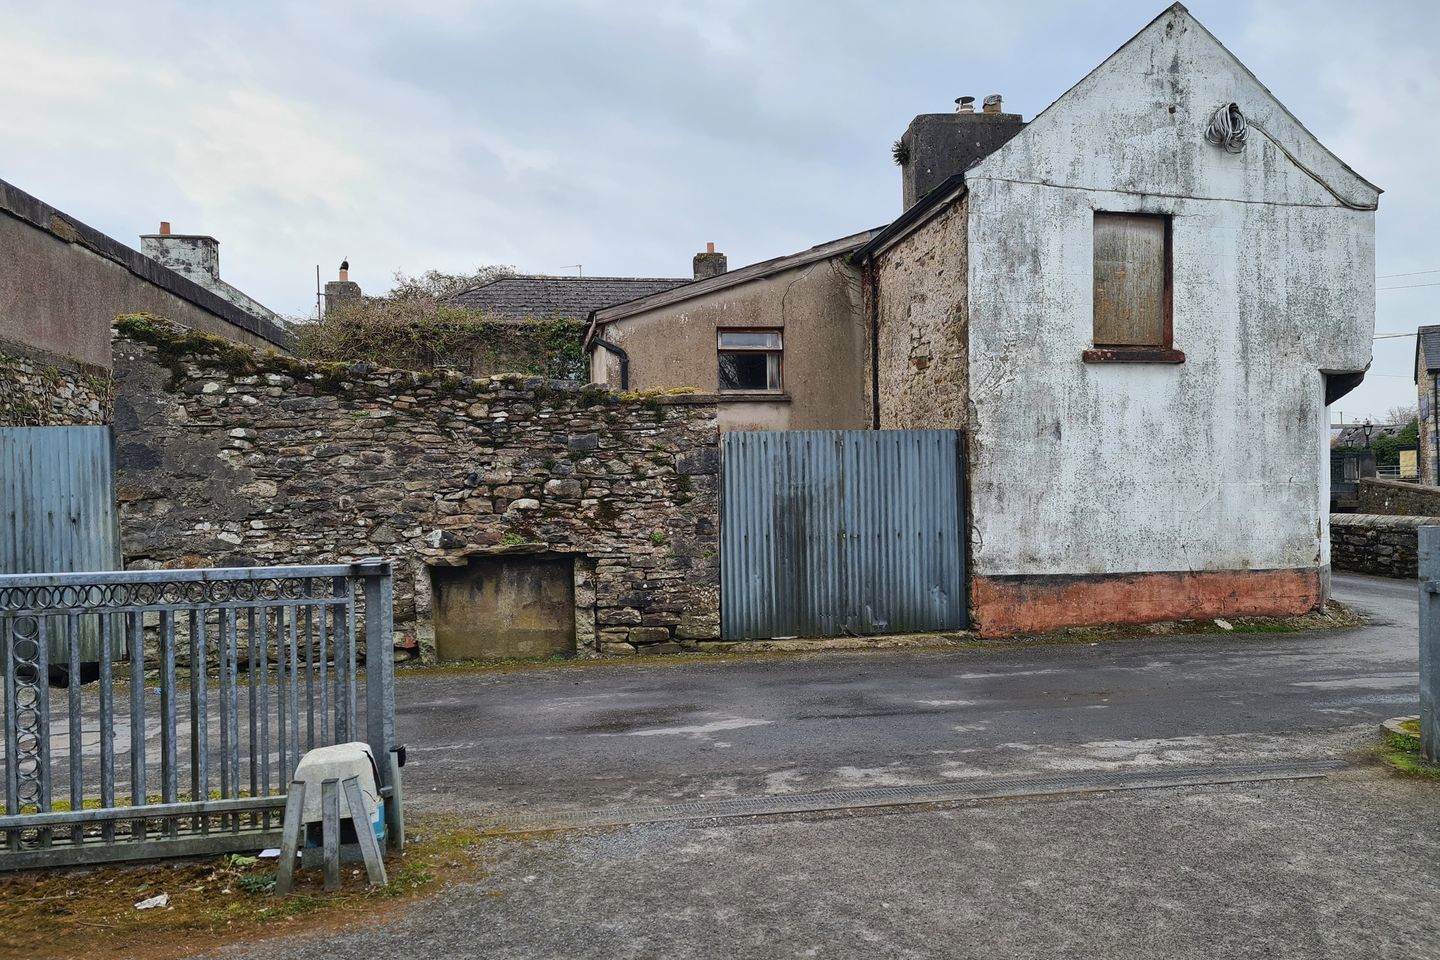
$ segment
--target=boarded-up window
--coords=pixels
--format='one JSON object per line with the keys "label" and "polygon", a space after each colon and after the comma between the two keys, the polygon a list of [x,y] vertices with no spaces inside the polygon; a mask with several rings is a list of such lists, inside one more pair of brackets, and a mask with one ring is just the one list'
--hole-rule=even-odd
{"label": "boarded-up window", "polygon": [[1170,347],[1169,298],[1169,217],[1137,214],[1095,213],[1093,234],[1094,276],[1094,342],[1096,346],[1125,346]]}

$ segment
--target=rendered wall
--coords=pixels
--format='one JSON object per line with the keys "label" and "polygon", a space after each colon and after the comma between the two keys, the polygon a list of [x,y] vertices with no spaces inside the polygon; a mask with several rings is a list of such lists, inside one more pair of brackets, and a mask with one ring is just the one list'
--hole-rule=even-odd
{"label": "rendered wall", "polygon": [[195,329],[257,347],[285,350],[291,338],[282,328],[244,313],[233,305],[88,226],[74,220],[0,180],[0,351],[47,354],[106,370],[111,367],[110,326],[117,314],[151,312]]}
{"label": "rendered wall", "polygon": [[[1086,578],[1095,585],[1085,617],[1107,610],[1109,620],[1164,618],[1170,612],[1141,596],[1173,596],[1178,606],[1206,573],[1261,572],[1219,594],[1252,593],[1256,613],[1298,612],[1321,601],[1328,558],[1328,435],[1322,371],[1359,371],[1368,365],[1374,324],[1374,213],[1346,207],[1254,127],[1262,127],[1352,204],[1373,206],[1378,193],[1323,150],[1203,28],[1178,7],[1169,11],[969,174],[971,488],[976,606],[991,605],[991,621],[1019,621],[1036,577]],[[1084,363],[1080,353],[1092,345],[1092,228],[1096,210],[1172,215],[1174,344],[1187,358],[1179,365]],[[1249,143],[1240,154],[1227,153],[1202,137],[1212,111],[1233,100],[1253,122]]]}
{"label": "rendered wall", "polygon": [[[605,324],[599,335],[625,349],[630,355],[630,390],[694,387],[709,393],[718,390],[717,328],[726,327],[778,327],[784,330],[784,399],[719,400],[721,429],[860,429],[870,426],[868,347],[868,324],[864,313],[859,271],[846,261],[847,253]],[[611,354],[597,347],[591,355],[591,376],[595,381],[619,387],[619,363]]]}

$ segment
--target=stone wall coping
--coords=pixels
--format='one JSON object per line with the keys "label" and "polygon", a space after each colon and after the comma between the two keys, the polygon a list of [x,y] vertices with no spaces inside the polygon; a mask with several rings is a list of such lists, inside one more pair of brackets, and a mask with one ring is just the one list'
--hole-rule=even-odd
{"label": "stone wall coping", "polygon": [[1440,526],[1440,517],[1434,516],[1423,517],[1369,514],[1330,514],[1331,526],[1354,526],[1399,528],[1429,526]]}
{"label": "stone wall coping", "polygon": [[1360,480],[1360,484],[1370,484],[1403,491],[1422,494],[1428,494],[1440,498],[1440,487],[1428,486],[1414,482],[1375,477],[1365,477]]}
{"label": "stone wall coping", "polygon": [[[284,356],[197,332],[166,319],[140,314],[116,317],[115,344],[127,343],[143,349],[175,351],[170,358],[213,373],[200,374],[245,385],[247,377],[277,375],[294,380],[331,381],[322,394],[333,396],[357,396],[367,389],[391,394],[426,388],[459,388],[467,391],[467,399],[488,401],[492,395],[518,400],[541,391],[572,395],[589,392],[602,393],[619,402],[665,406],[717,407],[724,398],[714,393],[658,390],[622,392],[602,384],[550,379],[520,374],[474,375],[387,367],[364,361],[326,361]],[[253,369],[242,374],[226,367],[238,355]]]}

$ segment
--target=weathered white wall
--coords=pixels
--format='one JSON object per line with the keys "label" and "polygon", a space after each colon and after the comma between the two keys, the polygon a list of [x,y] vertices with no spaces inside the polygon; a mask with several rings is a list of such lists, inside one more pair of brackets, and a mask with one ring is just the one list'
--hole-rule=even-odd
{"label": "weathered white wall", "polygon": [[[1293,568],[1324,564],[1327,558],[1326,427],[1322,371],[1355,371],[1368,366],[1374,322],[1374,213],[1347,208],[1256,129],[1243,153],[1231,155],[1203,140],[1210,113],[1231,100],[1350,203],[1373,206],[1378,192],[1324,151],[1245,69],[1182,9],[1172,8],[1031,123],[1025,131],[969,172],[971,470],[975,574],[985,576]],[[1180,365],[1083,363],[1081,352],[1092,345],[1092,222],[1096,210],[1172,215],[1174,346],[1188,358]]]}
{"label": "weathered white wall", "polygon": [[275,323],[281,322],[279,316],[247,294],[220,278],[218,241],[211,237],[200,235],[142,235],[142,253],[249,313]]}

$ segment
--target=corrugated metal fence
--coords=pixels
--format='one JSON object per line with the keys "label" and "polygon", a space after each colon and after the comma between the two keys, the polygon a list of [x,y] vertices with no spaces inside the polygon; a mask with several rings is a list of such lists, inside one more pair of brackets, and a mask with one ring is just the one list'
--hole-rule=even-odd
{"label": "corrugated metal fence", "polygon": [[[120,567],[120,546],[114,498],[114,456],[109,426],[62,426],[58,427],[0,427],[0,575],[114,570]],[[95,623],[84,624],[80,641],[81,662],[98,662],[100,637]],[[56,643],[51,645],[52,662],[63,663],[69,651]]]}
{"label": "corrugated metal fence", "polygon": [[830,431],[730,432],[723,437],[722,576],[722,637],[735,640],[796,636],[825,636],[962,629],[967,626],[964,561],[963,444],[958,431],[921,430],[913,431]]}

